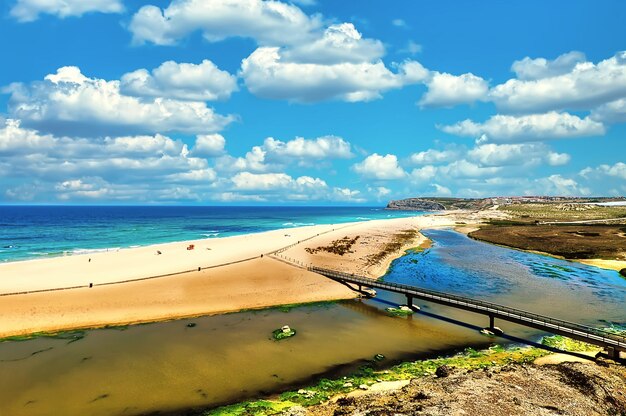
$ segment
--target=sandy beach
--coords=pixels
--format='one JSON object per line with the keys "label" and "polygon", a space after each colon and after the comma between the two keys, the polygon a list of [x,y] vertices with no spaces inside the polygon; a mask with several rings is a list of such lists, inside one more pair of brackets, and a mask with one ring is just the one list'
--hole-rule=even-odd
{"label": "sandy beach", "polygon": [[[229,237],[180,242],[80,255],[0,264],[0,337],[41,332],[138,323],[229,312],[289,304],[354,298],[357,294],[340,284],[306,270],[309,264],[376,278],[384,274],[392,261],[411,248],[425,246],[430,242],[418,231],[425,228],[454,227],[469,230],[486,219],[501,216],[499,212],[491,210],[478,212],[458,211],[411,217],[340,224],[307,226]],[[332,248],[344,241],[351,242],[342,254],[332,253]]]}
{"label": "sandy beach", "polygon": [[[379,251],[402,230],[455,225],[469,214],[447,213],[406,218],[292,228],[238,236],[172,243],[81,255],[7,263],[0,265],[0,337],[44,331],[51,331],[155,321],[287,304],[352,298],[357,295],[342,285],[268,255],[276,250],[291,246],[279,255],[299,262],[364,274],[376,278],[383,274],[391,261],[401,255],[405,249],[419,245],[425,240],[420,234],[374,264],[368,264],[366,259]],[[346,236],[360,236],[351,253],[341,256],[324,253],[310,255],[305,249],[323,246]],[[193,243],[194,250],[186,250]]]}

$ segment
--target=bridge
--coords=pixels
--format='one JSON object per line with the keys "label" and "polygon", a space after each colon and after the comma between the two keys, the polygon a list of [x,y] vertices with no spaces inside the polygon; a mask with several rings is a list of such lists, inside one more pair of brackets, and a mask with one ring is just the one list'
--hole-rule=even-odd
{"label": "bridge", "polygon": [[[560,335],[602,347],[610,358],[619,360],[621,351],[626,352],[626,336],[619,335],[600,329],[549,317],[497,304],[474,299],[421,288],[413,286],[376,280],[369,278],[318,267],[310,266],[308,270],[322,275],[346,285],[362,293],[364,288],[376,288],[406,295],[408,307],[417,309],[413,304],[413,299],[419,299],[472,312],[488,316],[490,321],[489,327],[494,333],[498,332],[494,324],[496,318],[555,334]],[[356,285],[358,290],[349,285]]]}

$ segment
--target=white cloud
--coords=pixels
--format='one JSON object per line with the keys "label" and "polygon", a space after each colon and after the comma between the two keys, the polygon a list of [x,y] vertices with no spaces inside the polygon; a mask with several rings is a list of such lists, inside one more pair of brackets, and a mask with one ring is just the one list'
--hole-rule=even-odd
{"label": "white cloud", "polygon": [[270,169],[270,167],[266,162],[266,151],[260,146],[254,146],[250,151],[246,153],[244,157],[234,157],[229,155],[225,155],[217,159],[215,167],[220,171],[232,172],[241,171],[264,172]]}
{"label": "white cloud", "polygon": [[573,51],[561,55],[553,60],[548,60],[544,58],[531,59],[530,57],[525,57],[524,59],[514,62],[511,69],[516,75],[518,79],[526,81],[529,80],[535,80],[557,76],[569,73],[580,63],[585,62],[586,58],[582,52]]}
{"label": "white cloud", "polygon": [[240,74],[250,92],[262,98],[281,99],[298,102],[312,102],[336,99],[350,102],[374,100],[380,98],[383,92],[411,83],[416,83],[416,66],[404,63],[398,67],[398,74],[388,70],[382,61],[353,63],[345,62],[330,64],[304,63],[290,62],[283,60],[281,49],[277,47],[263,47],[257,49],[248,57],[243,60]]}
{"label": "white cloud", "polygon": [[314,139],[307,139],[300,137],[296,137],[295,139],[285,142],[269,137],[264,140],[263,148],[267,153],[270,159],[284,160],[285,158],[306,159],[327,159],[334,158],[345,159],[353,157],[350,143],[339,137],[333,136],[324,136]]}
{"label": "white cloud", "polygon": [[451,74],[435,72],[427,83],[428,90],[424,95],[419,102],[420,106],[425,107],[451,107],[459,104],[468,103],[472,103],[476,101],[485,99],[489,90],[487,81],[470,73],[468,73],[457,76]]}
{"label": "white cloud", "polygon": [[281,57],[285,62],[308,63],[322,64],[327,65],[341,63],[352,63],[371,62],[376,60],[383,56],[385,51],[381,41],[370,39],[363,39],[361,33],[357,31],[352,23],[343,23],[329,26],[320,38],[313,41],[296,45],[282,50]]}
{"label": "white cloud", "polygon": [[58,69],[57,73],[46,76],[44,82],[34,82],[29,85],[13,84],[4,90],[11,94],[9,102],[9,111],[12,117],[21,119],[24,125],[34,127],[41,131],[64,135],[94,136],[166,132],[207,133],[220,130],[234,120],[234,116],[224,116],[217,114],[203,103],[199,102],[157,98],[153,99],[141,99],[120,94],[120,81],[108,81],[101,79],[85,77],[77,67],[63,67]]}
{"label": "white cloud", "polygon": [[620,179],[626,180],[626,163],[618,162],[613,165],[603,164],[595,168],[587,167],[580,172],[581,177],[588,178],[594,176],[598,177],[598,175],[603,176],[609,176],[614,177]]}
{"label": "white cloud", "polygon": [[578,182],[573,179],[564,177],[559,174],[555,174],[548,177],[538,179],[535,181],[538,187],[542,190],[542,194],[549,195],[572,196],[582,196],[589,195],[591,191],[587,188],[579,186]]}
{"label": "white cloud", "polygon": [[427,165],[419,168],[413,169],[410,175],[412,180],[419,182],[426,182],[432,179],[437,175],[437,167],[431,165]]}
{"label": "white cloud", "polygon": [[462,178],[476,178],[496,175],[503,169],[498,166],[491,166],[485,167],[475,163],[463,159],[451,163],[448,165],[438,167],[438,173],[455,178],[461,177]]}
{"label": "white cloud", "polygon": [[[215,173],[208,165],[206,160],[189,156],[186,144],[162,135],[110,137],[95,139],[57,137],[22,128],[16,120],[7,120],[0,127],[0,174],[7,183],[40,183],[35,192],[47,197],[49,202],[55,198],[97,198],[141,200],[156,200],[165,195],[167,188],[176,188],[191,183],[208,184],[217,178]],[[19,198],[13,193],[4,193],[12,199]],[[18,186],[11,189],[22,189]]]}
{"label": "white cloud", "polygon": [[362,193],[358,190],[353,190],[348,188],[344,188],[334,187],[330,199],[333,200],[345,202],[352,202],[357,203],[364,202],[367,200],[359,195]]}
{"label": "white cloud", "polygon": [[192,150],[193,154],[199,156],[211,157],[218,156],[224,153],[225,139],[222,135],[218,134],[211,134],[209,135],[198,135],[196,138],[195,145]]}
{"label": "white cloud", "polygon": [[225,71],[220,70],[211,60],[203,60],[201,64],[183,63],[177,63],[173,61],[165,62],[151,72],[145,69],[141,69],[125,74],[121,77],[120,92],[126,95],[142,97],[164,97],[183,100],[199,101],[216,100],[223,100],[229,98],[232,93],[237,90],[237,84],[236,77]]}
{"label": "white cloud", "polygon": [[380,200],[388,196],[392,191],[388,188],[382,186],[376,187],[372,187],[368,186],[367,189],[368,192],[373,195],[376,199]]}
{"label": "white cloud", "polygon": [[603,135],[605,131],[603,124],[586,117],[582,119],[574,115],[566,113],[549,112],[544,114],[536,114],[521,116],[495,115],[483,123],[476,123],[468,119],[453,125],[439,127],[443,132],[460,136],[473,137],[481,137],[480,142],[517,142],[534,141]]}
{"label": "white cloud", "polygon": [[171,45],[195,31],[201,31],[205,39],[211,42],[215,42],[231,37],[240,37],[251,38],[261,44],[280,44],[298,43],[311,37],[311,33],[319,29],[322,19],[317,15],[309,17],[296,6],[278,1],[246,0],[205,1],[201,0],[173,0],[167,8],[163,9],[153,5],[147,5],[140,8],[132,18],[129,28],[133,35],[134,43],[150,42],[161,45]]}
{"label": "white cloud", "polygon": [[435,188],[435,189],[434,195],[436,196],[447,197],[452,195],[452,193],[450,189],[444,186],[435,183],[431,185]]}
{"label": "white cloud", "polygon": [[444,150],[428,149],[428,150],[412,154],[410,158],[411,163],[419,165],[430,164],[435,164],[445,162],[450,162],[458,158],[460,154],[460,149],[451,148]]}
{"label": "white cloud", "polygon": [[324,136],[313,139],[307,139],[299,137],[286,142],[270,137],[266,138],[261,146],[255,146],[242,157],[235,157],[228,155],[222,156],[216,160],[216,168],[221,171],[239,171],[266,172],[272,170],[281,170],[287,165],[294,163],[306,167],[319,166],[320,161],[324,162],[333,159],[347,159],[353,157],[350,143],[339,137],[333,136]]}
{"label": "white cloud", "polygon": [[591,114],[591,118],[597,121],[611,123],[622,123],[626,122],[626,98],[616,100],[602,105],[594,109]]}
{"label": "white cloud", "polygon": [[547,146],[541,143],[505,144],[499,144],[490,143],[479,145],[472,149],[468,153],[468,159],[479,163],[483,166],[500,166],[523,165],[532,165],[542,163],[546,163],[552,166],[556,166],[565,164],[569,162],[570,158],[568,154],[552,152]]}
{"label": "white cloud", "polygon": [[72,16],[78,17],[84,14],[93,12],[106,13],[121,13],[124,9],[121,0],[21,0],[17,0],[17,2],[10,11],[10,15],[21,22],[30,22],[38,19],[40,14],[47,14],[54,15],[60,18],[64,18]]}
{"label": "white cloud", "polygon": [[[544,68],[537,69],[537,60],[522,61],[516,65],[522,75],[532,78],[528,80],[512,79],[493,88],[490,93],[490,98],[501,111],[533,113],[553,110],[576,109],[587,110],[600,105],[626,97],[626,52],[619,52],[614,56],[595,64],[591,62],[580,62],[581,55],[567,55],[557,64],[558,59],[552,62],[546,61]],[[567,68],[571,68],[568,72],[564,72]],[[550,76],[551,72],[558,75]]]}
{"label": "white cloud", "polygon": [[398,165],[398,161],[396,155],[389,154],[382,156],[376,153],[370,155],[361,162],[354,165],[353,168],[355,172],[365,177],[380,180],[390,180],[402,178],[406,176],[406,172]]}

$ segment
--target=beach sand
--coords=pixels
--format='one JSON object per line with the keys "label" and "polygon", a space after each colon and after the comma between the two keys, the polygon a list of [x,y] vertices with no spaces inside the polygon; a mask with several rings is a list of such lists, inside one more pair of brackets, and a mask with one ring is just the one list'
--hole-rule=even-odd
{"label": "beach sand", "polygon": [[[156,321],[288,304],[352,298],[357,295],[343,285],[272,257],[267,254],[293,244],[279,255],[303,263],[361,274],[376,278],[384,274],[392,260],[402,255],[404,250],[424,243],[426,239],[419,234],[374,264],[368,264],[367,258],[379,252],[399,231],[446,226],[453,226],[459,222],[475,223],[483,219],[480,213],[453,212],[442,214],[332,225],[319,225],[285,229],[247,235],[173,243],[90,254],[0,264],[0,337],[44,331],[55,331]],[[350,252],[342,256],[326,253],[311,255],[304,249],[324,246],[342,237],[359,235],[359,239]],[[190,244],[194,244],[194,250],[186,250]]]}

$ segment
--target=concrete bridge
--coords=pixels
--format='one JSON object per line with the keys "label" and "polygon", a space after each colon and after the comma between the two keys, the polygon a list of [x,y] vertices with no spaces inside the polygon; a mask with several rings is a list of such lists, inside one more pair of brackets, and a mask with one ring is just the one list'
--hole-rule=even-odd
{"label": "concrete bridge", "polygon": [[[461,296],[454,295],[407,285],[374,280],[369,278],[313,266],[309,266],[307,270],[317,273],[344,284],[364,294],[364,288],[377,288],[401,294],[406,296],[408,306],[417,309],[413,304],[413,299],[419,299],[476,313],[482,314],[489,317],[489,329],[496,333],[495,322],[496,318],[589,343],[604,348],[608,357],[620,360],[620,352],[626,352],[626,337],[596,328],[549,317],[505,306]],[[350,286],[354,284],[357,288]]]}

